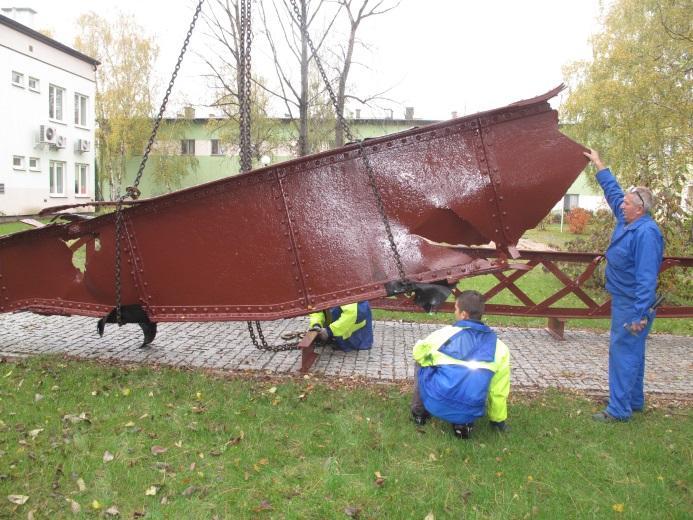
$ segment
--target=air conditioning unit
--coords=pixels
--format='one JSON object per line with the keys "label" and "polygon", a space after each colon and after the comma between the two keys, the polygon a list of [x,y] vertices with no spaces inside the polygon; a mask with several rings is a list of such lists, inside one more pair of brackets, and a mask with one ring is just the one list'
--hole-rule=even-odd
{"label": "air conditioning unit", "polygon": [[75,144],[75,151],[82,153],[89,152],[91,147],[90,146],[90,141],[85,139],[78,139]]}
{"label": "air conditioning unit", "polygon": [[55,127],[48,125],[40,125],[39,134],[39,143],[55,144],[58,137],[57,129]]}
{"label": "air conditioning unit", "polygon": [[55,140],[54,146],[57,148],[65,148],[67,141],[66,137],[62,135],[58,135]]}

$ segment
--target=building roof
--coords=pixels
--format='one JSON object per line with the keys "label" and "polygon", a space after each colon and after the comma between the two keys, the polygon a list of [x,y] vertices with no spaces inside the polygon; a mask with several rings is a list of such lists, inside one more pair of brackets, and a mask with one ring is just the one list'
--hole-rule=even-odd
{"label": "building roof", "polygon": [[99,61],[80,52],[57,41],[14,20],[5,16],[0,14],[0,24],[9,27],[34,39],[88,63],[95,66],[100,65]]}

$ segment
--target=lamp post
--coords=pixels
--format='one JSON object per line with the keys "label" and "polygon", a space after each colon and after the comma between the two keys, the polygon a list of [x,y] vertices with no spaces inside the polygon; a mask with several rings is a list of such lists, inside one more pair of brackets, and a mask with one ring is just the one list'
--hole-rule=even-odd
{"label": "lamp post", "polygon": [[271,162],[271,157],[265,154],[261,156],[260,161],[263,167],[264,167],[268,166]]}

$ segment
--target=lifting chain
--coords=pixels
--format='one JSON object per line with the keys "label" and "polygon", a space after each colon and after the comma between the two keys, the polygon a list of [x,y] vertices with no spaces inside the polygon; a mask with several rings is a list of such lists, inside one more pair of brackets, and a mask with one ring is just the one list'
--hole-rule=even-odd
{"label": "lifting chain", "polygon": [[309,34],[298,6],[295,0],[290,0],[300,27],[313,55],[316,65],[327,90],[335,110],[338,121],[349,141],[357,142],[359,154],[363,161],[368,177],[368,181],[373,193],[379,213],[383,223],[394,259],[400,280],[403,284],[407,284],[406,275],[402,260],[392,233],[390,222],[387,216],[381,194],[377,185],[374,171],[362,140],[356,140],[350,130],[350,128],[343,115],[338,109],[338,102]]}
{"label": "lifting chain", "polygon": [[128,197],[134,200],[138,198],[141,192],[138,187],[165,111],[167,104],[196,23],[205,0],[199,0],[171,78],[156,119],[135,178],[134,185],[126,188],[125,194],[118,196],[115,214],[115,281],[116,303],[116,318],[119,326],[123,326],[121,307],[122,300],[121,265],[121,243],[124,223],[123,212],[123,201]]}
{"label": "lifting chain", "polygon": [[[251,22],[251,0],[240,0],[239,7],[240,26],[239,41],[239,68],[238,72],[239,79],[238,83],[239,87],[239,140],[240,172],[249,172],[252,168],[251,116],[251,87],[252,83],[251,68],[251,45],[252,41]],[[279,352],[299,349],[298,342],[275,345],[269,345],[265,338],[259,321],[248,321],[247,324],[250,337],[255,348],[262,351]],[[254,326],[257,330],[257,338],[255,333]]]}

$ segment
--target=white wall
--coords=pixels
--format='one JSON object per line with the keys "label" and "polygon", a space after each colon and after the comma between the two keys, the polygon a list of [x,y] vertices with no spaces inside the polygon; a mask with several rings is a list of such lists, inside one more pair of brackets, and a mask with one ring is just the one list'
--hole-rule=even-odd
{"label": "white wall", "polygon": [[[0,112],[3,116],[0,125],[0,184],[4,184],[4,193],[0,193],[0,212],[7,214],[33,214],[42,208],[64,204],[88,202],[94,199],[94,123],[95,71],[91,64],[0,23]],[[51,195],[49,181],[49,161],[65,162],[64,195]],[[66,145],[63,149],[37,144],[39,127],[43,124],[55,127],[60,135],[66,136]],[[49,84],[64,88],[63,121],[49,119]],[[74,123],[74,92],[88,96],[86,126],[82,127]],[[77,163],[88,164],[86,195],[75,195],[75,167]],[[79,139],[89,140],[91,150],[86,153],[75,152],[75,146]],[[18,87],[12,83],[12,71],[23,73],[23,87]],[[13,168],[13,156],[23,156],[25,163],[23,170]],[[39,79],[39,91],[31,91],[28,86],[29,76]],[[39,158],[39,171],[29,171],[29,157]]]}

